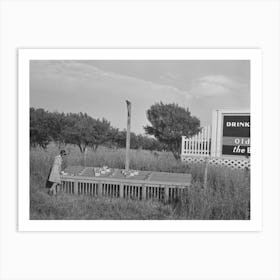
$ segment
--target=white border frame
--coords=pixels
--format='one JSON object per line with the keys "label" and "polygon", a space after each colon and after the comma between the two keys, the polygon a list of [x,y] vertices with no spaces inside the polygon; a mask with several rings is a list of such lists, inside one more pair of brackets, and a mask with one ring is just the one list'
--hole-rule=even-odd
{"label": "white border frame", "polygon": [[[21,231],[260,231],[262,228],[262,197],[261,199],[262,188],[261,184],[262,180],[262,128],[260,127],[262,123],[262,95],[261,90],[262,86],[261,55],[261,49],[20,49],[18,52],[18,86],[19,108],[18,118],[19,130],[18,148],[19,152],[18,171],[19,169],[18,190],[19,199],[18,212],[18,230]],[[251,220],[237,221],[204,221],[193,220],[159,221],[129,221],[81,220],[77,221],[65,220],[29,220],[29,101],[29,60],[47,60],[112,60],[116,59],[121,60],[139,59],[156,60],[230,60],[250,60],[251,70],[251,90],[254,94],[251,100],[251,136],[253,140],[251,147],[251,185],[255,186],[251,190]]]}

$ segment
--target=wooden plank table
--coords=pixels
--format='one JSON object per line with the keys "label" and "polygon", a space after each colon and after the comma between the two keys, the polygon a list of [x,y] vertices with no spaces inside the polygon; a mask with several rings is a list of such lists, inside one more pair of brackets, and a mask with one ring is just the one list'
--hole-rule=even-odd
{"label": "wooden plank table", "polygon": [[171,201],[180,197],[191,183],[191,175],[184,173],[174,173],[150,171],[136,171],[136,175],[125,175],[124,170],[112,168],[100,168],[75,166],[71,166],[66,168],[61,176],[62,183],[58,190],[61,191],[72,194],[98,196],[102,196],[120,198],[125,198],[142,200],[147,199],[154,199],[167,201]]}

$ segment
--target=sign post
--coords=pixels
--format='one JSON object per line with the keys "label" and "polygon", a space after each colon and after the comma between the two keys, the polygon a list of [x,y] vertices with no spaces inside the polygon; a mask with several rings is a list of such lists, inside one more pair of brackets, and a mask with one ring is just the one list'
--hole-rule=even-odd
{"label": "sign post", "polygon": [[125,171],[129,171],[129,161],[130,143],[130,136],[131,118],[131,102],[127,100],[126,99],[127,107],[127,126],[126,143],[126,154],[125,167]]}
{"label": "sign post", "polygon": [[204,176],[203,189],[206,190],[207,186],[208,169],[209,162],[209,158],[207,157],[205,157],[205,165]]}

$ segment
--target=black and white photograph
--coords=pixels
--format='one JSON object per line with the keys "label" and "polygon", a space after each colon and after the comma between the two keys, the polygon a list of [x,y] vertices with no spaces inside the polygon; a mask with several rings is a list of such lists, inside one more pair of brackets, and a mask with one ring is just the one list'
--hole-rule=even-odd
{"label": "black and white photograph", "polygon": [[250,220],[250,79],[251,67],[250,60],[242,59],[198,60],[182,59],[154,60],[150,59],[126,60],[36,60],[29,60],[30,106],[30,220]]}

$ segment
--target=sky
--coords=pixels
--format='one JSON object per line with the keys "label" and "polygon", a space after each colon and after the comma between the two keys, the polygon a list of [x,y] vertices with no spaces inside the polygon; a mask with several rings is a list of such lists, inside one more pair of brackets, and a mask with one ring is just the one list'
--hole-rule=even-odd
{"label": "sky", "polygon": [[30,107],[43,108],[49,111],[86,113],[94,118],[106,118],[113,126],[123,130],[126,125],[126,99],[132,102],[132,112],[131,131],[138,133],[144,133],[143,127],[149,123],[146,117],[146,111],[154,104],[161,101],[165,103],[177,103],[180,107],[189,108],[192,115],[198,117],[201,122],[201,126],[210,125],[212,110],[219,109],[243,109],[250,108],[250,61],[244,60],[160,60],[137,60],[94,60],[90,61],[84,60],[69,60],[65,61],[59,60],[31,60],[30,65]]}

